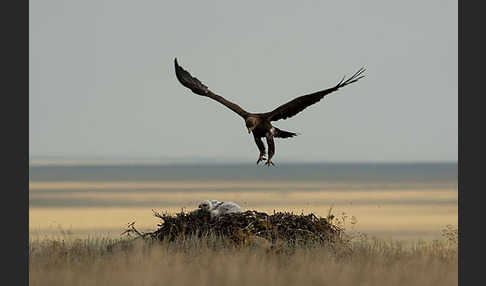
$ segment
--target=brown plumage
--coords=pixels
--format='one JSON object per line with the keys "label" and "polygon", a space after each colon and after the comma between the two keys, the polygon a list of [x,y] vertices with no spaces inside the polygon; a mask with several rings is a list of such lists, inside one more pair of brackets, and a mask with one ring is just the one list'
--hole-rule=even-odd
{"label": "brown plumage", "polygon": [[[325,96],[347,85],[355,82],[363,77],[364,68],[359,69],[355,74],[348,79],[343,78],[336,86],[310,94],[298,97],[278,107],[272,111],[264,113],[250,113],[246,111],[239,106],[214,93],[205,85],[181,67],[176,60],[174,60],[176,76],[180,83],[195,93],[199,95],[208,97],[219,102],[235,112],[243,118],[249,133],[253,133],[254,140],[260,152],[257,164],[262,161],[267,160],[266,166],[274,165],[272,158],[275,153],[275,146],[273,138],[288,138],[296,136],[296,133],[285,131],[272,126],[271,121],[275,121],[292,117],[302,111],[309,106],[318,102]],[[266,138],[269,151],[268,156],[268,161],[265,157],[265,147],[261,137]]]}

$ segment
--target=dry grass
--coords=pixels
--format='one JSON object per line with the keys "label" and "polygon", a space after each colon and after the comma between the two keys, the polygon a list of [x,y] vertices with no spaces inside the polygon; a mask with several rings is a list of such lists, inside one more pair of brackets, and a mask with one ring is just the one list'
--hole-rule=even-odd
{"label": "dry grass", "polygon": [[79,239],[71,240],[67,238],[30,240],[30,285],[202,285],[280,285],[458,285],[457,252],[457,229],[449,228],[444,230],[443,239],[429,242],[417,242],[410,246],[396,241],[386,241],[361,235],[353,237],[350,244],[352,251],[350,255],[339,255],[339,251],[331,251],[326,248],[313,245],[297,248],[288,248],[280,244],[270,245],[258,239],[249,245],[237,246],[215,237],[205,237],[201,239],[190,238],[176,242],[152,242],[139,239]]}

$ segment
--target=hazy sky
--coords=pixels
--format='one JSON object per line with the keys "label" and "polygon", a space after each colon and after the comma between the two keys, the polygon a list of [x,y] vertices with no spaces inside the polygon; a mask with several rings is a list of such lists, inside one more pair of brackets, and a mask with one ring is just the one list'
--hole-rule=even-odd
{"label": "hazy sky", "polygon": [[232,158],[254,163],[259,152],[240,117],[219,103],[194,94],[179,84],[174,75],[173,58],[178,57],[179,63],[214,91],[251,112],[266,112],[298,96],[334,86],[344,75],[350,75],[364,65],[367,69],[367,77],[330,95],[293,118],[274,122],[278,128],[303,134],[291,139],[276,139],[275,164],[282,160],[315,161],[457,161],[458,121],[457,104],[458,82],[458,56],[457,1],[435,0],[421,1],[172,1],[30,0],[30,116],[29,121],[30,155],[133,157],[155,158],[164,157],[208,157],[216,160]]}

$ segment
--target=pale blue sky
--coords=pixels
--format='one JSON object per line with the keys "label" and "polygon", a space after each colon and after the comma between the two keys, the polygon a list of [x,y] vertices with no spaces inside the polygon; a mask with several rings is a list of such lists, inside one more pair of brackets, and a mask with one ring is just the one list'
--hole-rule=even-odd
{"label": "pale blue sky", "polygon": [[254,163],[259,153],[241,118],[218,103],[192,93],[177,82],[173,68],[173,57],[178,57],[180,64],[216,92],[251,112],[266,112],[298,96],[333,86],[345,75],[350,75],[364,65],[367,69],[367,77],[330,95],[291,119],[275,122],[278,128],[303,134],[293,139],[277,139],[275,161],[329,161],[338,162],[361,161],[384,162],[409,161],[457,161],[458,121],[457,105],[458,73],[457,1],[432,0],[427,1],[172,1],[30,0],[30,103],[29,134],[31,156],[51,155],[70,157],[192,158],[201,157],[217,160],[235,160]]}

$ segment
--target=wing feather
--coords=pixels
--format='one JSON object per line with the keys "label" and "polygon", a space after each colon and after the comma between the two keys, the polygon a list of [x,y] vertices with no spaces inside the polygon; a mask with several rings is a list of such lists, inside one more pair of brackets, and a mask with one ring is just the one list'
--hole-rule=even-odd
{"label": "wing feather", "polygon": [[196,78],[192,76],[189,72],[183,69],[178,63],[176,57],[174,61],[175,66],[175,70],[176,76],[179,82],[184,86],[190,89],[194,93],[199,95],[208,97],[219,102],[235,112],[241,116],[241,117],[246,118],[249,113],[244,110],[239,106],[231,102],[220,96],[213,93],[209,88]]}
{"label": "wing feather", "polygon": [[297,114],[302,111],[309,106],[314,104],[318,102],[325,96],[337,90],[342,87],[355,82],[364,77],[363,73],[365,69],[361,67],[354,75],[348,79],[343,78],[337,85],[331,88],[306,95],[298,97],[282,105],[270,112],[260,114],[265,117],[271,121],[276,121],[282,119],[286,119],[291,117]]}

